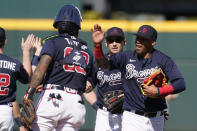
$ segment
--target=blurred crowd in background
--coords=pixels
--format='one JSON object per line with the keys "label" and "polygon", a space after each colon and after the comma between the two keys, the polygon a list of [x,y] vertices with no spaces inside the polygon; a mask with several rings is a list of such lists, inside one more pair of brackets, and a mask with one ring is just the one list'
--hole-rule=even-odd
{"label": "blurred crowd in background", "polygon": [[159,21],[164,20],[197,20],[197,1],[195,0],[120,0],[82,0],[82,5],[84,18],[91,19],[118,19],[139,20],[157,20]]}

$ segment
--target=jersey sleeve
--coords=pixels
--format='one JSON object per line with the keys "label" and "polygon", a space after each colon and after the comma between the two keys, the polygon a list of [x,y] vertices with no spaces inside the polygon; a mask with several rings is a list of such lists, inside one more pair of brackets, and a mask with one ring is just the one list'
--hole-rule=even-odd
{"label": "jersey sleeve", "polygon": [[126,54],[125,52],[121,52],[116,54],[115,54],[109,57],[110,63],[110,65],[112,69],[114,68],[121,69],[119,70],[123,69],[122,66],[123,68],[125,64]]}
{"label": "jersey sleeve", "polygon": [[91,79],[93,88],[95,88],[98,83],[97,76],[98,68],[95,61],[94,62],[92,68]]}
{"label": "jersey sleeve", "polygon": [[164,66],[163,65],[163,70],[166,75],[167,78],[170,82],[174,89],[174,93],[178,93],[186,89],[186,88],[183,76],[182,75],[177,66],[171,58],[167,57],[168,58],[164,58],[162,61]]}
{"label": "jersey sleeve", "polygon": [[47,40],[43,46],[40,54],[40,58],[42,55],[46,55],[44,54],[51,56],[53,58],[54,58],[55,52],[55,47],[53,41],[54,40],[49,39],[51,40]]}
{"label": "jersey sleeve", "polygon": [[16,77],[21,83],[26,84],[30,81],[30,80],[29,76],[27,72],[24,68],[22,64],[21,63],[19,69],[16,74],[17,76]]}
{"label": "jersey sleeve", "polygon": [[87,80],[91,83],[93,88],[95,87],[95,70],[93,58],[93,56],[90,52],[90,59],[87,70]]}

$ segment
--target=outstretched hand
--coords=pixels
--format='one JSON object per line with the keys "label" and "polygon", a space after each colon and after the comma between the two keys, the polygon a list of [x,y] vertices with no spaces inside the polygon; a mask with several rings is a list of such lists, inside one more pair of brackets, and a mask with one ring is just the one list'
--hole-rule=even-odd
{"label": "outstretched hand", "polygon": [[97,44],[101,44],[104,39],[104,32],[102,30],[100,25],[96,24],[94,25],[94,29],[91,29],[92,35],[92,39],[94,44],[96,45]]}
{"label": "outstretched hand", "polygon": [[30,33],[25,41],[23,37],[21,43],[22,52],[23,51],[24,52],[25,51],[30,52],[30,51],[33,46],[34,41],[35,43],[35,38],[34,40],[35,35],[31,34]]}
{"label": "outstretched hand", "polygon": [[41,42],[41,38],[37,37],[36,36],[35,41],[33,44],[33,51],[36,56],[39,56],[42,48]]}

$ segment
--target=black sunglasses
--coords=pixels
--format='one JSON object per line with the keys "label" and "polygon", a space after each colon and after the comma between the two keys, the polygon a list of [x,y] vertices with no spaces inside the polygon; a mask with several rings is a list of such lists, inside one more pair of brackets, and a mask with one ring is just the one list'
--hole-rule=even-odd
{"label": "black sunglasses", "polygon": [[116,43],[120,43],[124,40],[120,38],[117,39],[107,39],[108,44],[109,43],[113,43],[115,40]]}

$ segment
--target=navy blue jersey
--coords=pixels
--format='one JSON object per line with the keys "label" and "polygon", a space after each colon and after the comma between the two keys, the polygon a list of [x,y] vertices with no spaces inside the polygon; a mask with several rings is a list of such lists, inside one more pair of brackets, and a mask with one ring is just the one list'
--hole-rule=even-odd
{"label": "navy blue jersey", "polygon": [[16,81],[18,80],[23,83],[26,84],[29,82],[29,76],[28,74],[21,63],[17,60],[9,57],[3,54],[0,54],[0,104],[4,104],[15,101],[16,99]]}
{"label": "navy blue jersey", "polygon": [[121,76],[122,78],[121,73],[119,69],[101,69],[97,67],[96,62],[94,64],[95,72],[95,76],[96,78],[95,83],[97,86],[97,105],[102,105],[106,106],[104,102],[103,97],[104,93],[108,92],[109,91],[119,90],[123,90]]}
{"label": "navy blue jersey", "polygon": [[[160,99],[152,98],[145,96],[141,93],[140,86],[144,79],[154,72],[160,68],[164,73],[166,76],[168,81],[170,81],[173,86],[174,90],[174,94],[183,91],[185,88],[184,80],[180,72],[175,64],[172,59],[164,54],[157,50],[154,50],[151,57],[148,59],[139,59],[135,51],[127,51],[119,53],[110,57],[110,61],[113,66],[120,69],[122,73],[123,77],[122,76],[124,86],[125,94],[125,101],[123,107],[123,109],[128,110],[133,110],[146,111],[144,112],[151,111],[159,111],[164,109],[167,108],[166,104],[165,99]],[[177,80],[178,78],[184,84],[180,85],[173,85],[173,81]]]}
{"label": "navy blue jersey", "polygon": [[52,63],[50,64],[48,69],[44,80],[44,84],[55,84],[79,90],[84,91],[86,84],[87,77],[91,74],[91,69],[93,65],[93,56],[87,46],[86,42],[74,37],[75,36],[70,36],[66,34],[57,34],[55,35],[50,37],[43,41],[45,42],[41,52],[41,56],[45,54],[51,56],[52,58]]}

